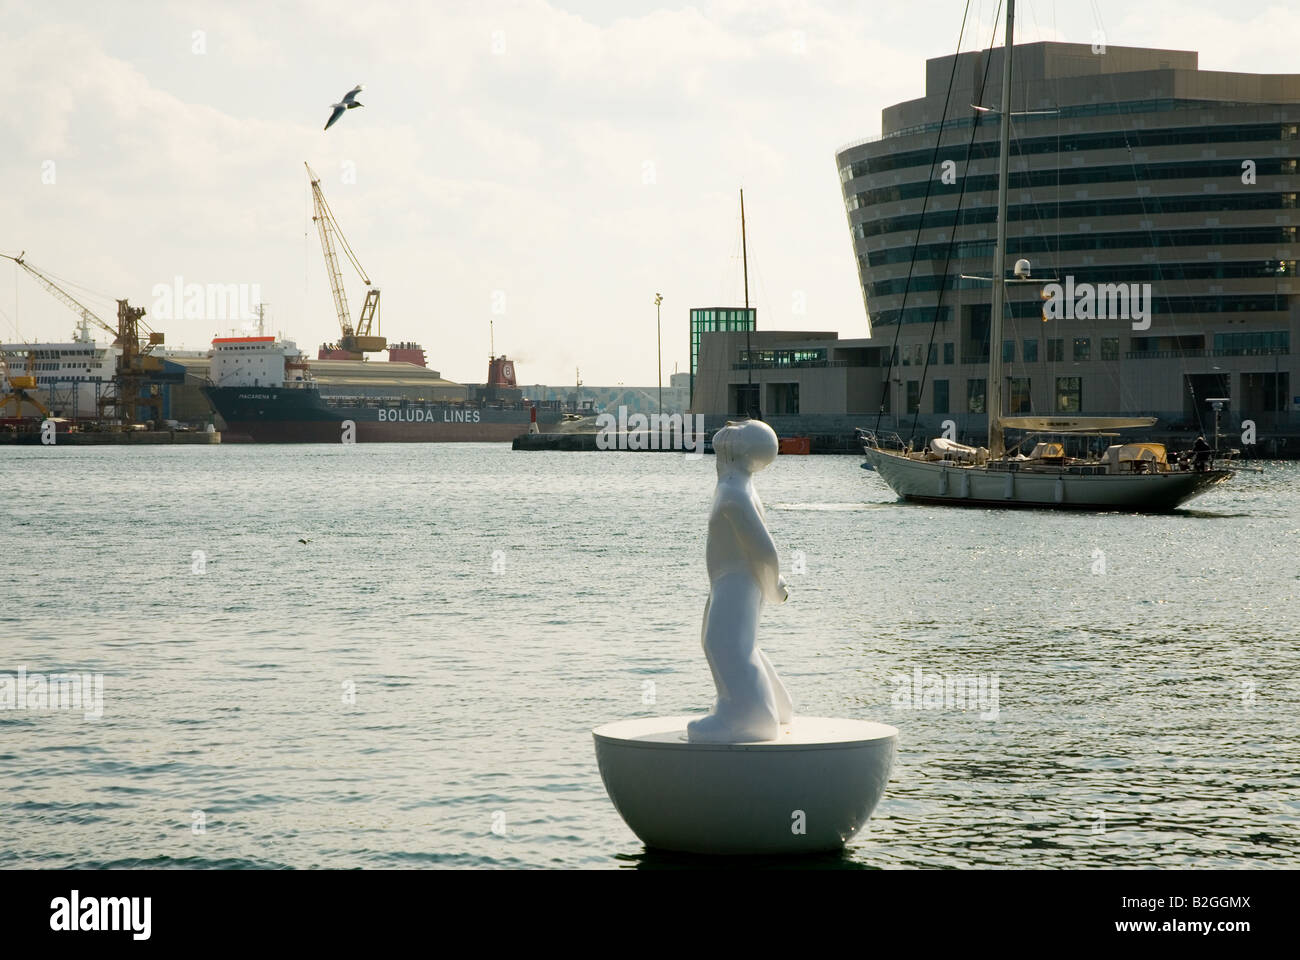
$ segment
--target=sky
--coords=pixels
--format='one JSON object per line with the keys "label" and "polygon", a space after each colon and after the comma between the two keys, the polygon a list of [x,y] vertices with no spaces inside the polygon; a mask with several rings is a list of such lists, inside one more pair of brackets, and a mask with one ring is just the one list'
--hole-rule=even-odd
{"label": "sky", "polygon": [[[0,184],[0,254],[25,255],[110,322],[117,296],[144,307],[171,347],[205,349],[213,336],[249,330],[243,317],[165,317],[164,286],[233,284],[266,303],[270,329],[312,349],[339,334],[303,163],[311,164],[346,238],[381,294],[382,333],[392,341],[419,340],[432,366],[456,381],[483,381],[492,329],[496,351],[516,360],[520,382],[609,384],[648,385],[656,382],[656,293],[662,293],[663,375],[689,369],[688,309],[743,303],[738,190],[745,188],[750,297],[761,329],[826,330],[863,337],[868,328],[833,154],[840,145],[880,132],[880,109],[924,94],[924,61],[954,52],[966,4],[957,0],[816,3],[793,0],[725,0],[682,4],[586,0],[495,2],[0,2]],[[1023,2],[1017,5],[1017,41],[1063,40],[1198,50],[1202,70],[1295,73],[1300,6],[1188,0]],[[0,259],[0,340],[67,338],[76,317],[13,264]],[[987,46],[995,33],[995,0],[972,0],[963,51]],[[331,104],[359,82],[363,104],[324,132]],[[344,262],[348,302],[355,319],[366,288]]]}

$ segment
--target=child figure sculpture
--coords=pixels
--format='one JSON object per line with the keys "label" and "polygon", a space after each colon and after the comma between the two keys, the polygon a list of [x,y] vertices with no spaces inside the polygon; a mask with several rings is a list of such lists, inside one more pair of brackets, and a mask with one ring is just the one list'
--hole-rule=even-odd
{"label": "child figure sculpture", "polygon": [[703,618],[702,642],[718,694],[711,714],[687,724],[688,742],[738,743],[777,739],[780,724],[790,723],[793,711],[791,698],[767,657],[757,646],[758,621],[764,601],[783,602],[789,597],[785,581],[780,575],[778,552],[766,526],[762,504],[752,485],[752,475],[772,462],[778,454],[778,441],[773,429],[760,420],[730,422],[713,437],[718,479],[709,519],[706,556],[711,587]]}

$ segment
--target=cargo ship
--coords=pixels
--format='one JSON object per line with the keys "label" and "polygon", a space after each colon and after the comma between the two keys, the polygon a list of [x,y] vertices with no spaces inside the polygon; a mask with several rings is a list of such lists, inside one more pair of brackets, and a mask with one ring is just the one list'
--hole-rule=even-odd
{"label": "cargo ship", "polygon": [[261,442],[507,442],[528,431],[535,418],[540,430],[561,420],[559,409],[543,408],[525,399],[517,386],[514,365],[505,355],[490,358],[486,385],[472,388],[439,380],[445,387],[428,389],[429,397],[354,395],[321,392],[308,360],[292,340],[263,336],[217,338],[213,339],[209,381],[202,389],[207,400],[226,423],[225,440]]}

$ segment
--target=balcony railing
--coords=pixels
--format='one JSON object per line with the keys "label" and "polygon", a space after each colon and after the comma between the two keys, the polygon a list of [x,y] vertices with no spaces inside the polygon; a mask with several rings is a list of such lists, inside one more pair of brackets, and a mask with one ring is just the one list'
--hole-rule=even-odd
{"label": "balcony railing", "polygon": [[814,361],[784,362],[768,361],[739,362],[731,364],[731,369],[736,370],[757,369],[791,369],[837,367],[875,367],[880,364],[869,364],[865,362],[838,360],[818,360]]}
{"label": "balcony railing", "polygon": [[1289,347],[1270,347],[1266,348],[1210,349],[1131,351],[1125,353],[1125,360],[1144,360],[1198,358],[1247,357],[1264,356],[1281,356],[1290,354]]}

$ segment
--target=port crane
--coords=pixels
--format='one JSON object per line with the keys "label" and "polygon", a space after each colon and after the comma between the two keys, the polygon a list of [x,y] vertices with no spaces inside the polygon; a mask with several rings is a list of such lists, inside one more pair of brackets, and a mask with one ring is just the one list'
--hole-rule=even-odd
{"label": "port crane", "polygon": [[[314,207],[313,219],[318,229],[341,332],[339,348],[333,355],[344,354],[347,359],[364,359],[364,353],[382,351],[387,347],[386,338],[380,335],[379,318],[380,290],[374,287],[343,234],[324,197],[319,178],[308,164],[304,162],[310,181]],[[367,287],[366,296],[357,325],[353,327],[334,241],[334,237]],[[375,325],[375,335],[371,334],[372,325]]]}
{"label": "port crane", "polygon": [[42,418],[47,418],[51,415],[49,409],[35,397],[27,393],[28,390],[34,390],[38,384],[33,372],[33,353],[28,350],[25,373],[20,375],[13,372],[9,364],[7,355],[0,351],[0,376],[7,385],[7,389],[0,397],[0,417],[4,417],[4,412],[11,403],[15,406],[14,417],[21,418],[24,403],[34,406]]}
{"label": "port crane", "polygon": [[114,337],[114,343],[120,350],[115,371],[113,395],[99,398],[100,416],[126,422],[138,422],[139,409],[144,408],[155,420],[160,419],[162,400],[156,389],[155,379],[162,369],[161,361],[150,354],[153,348],[164,343],[164,333],[155,331],[141,321],[146,311],[142,308],[131,307],[126,299],[117,300],[118,311],[116,328],[102,319],[46,274],[26,262],[23,251],[16,257],[0,254],[0,258],[8,259],[21,267],[51,294],[81,316],[83,323],[94,324]]}

